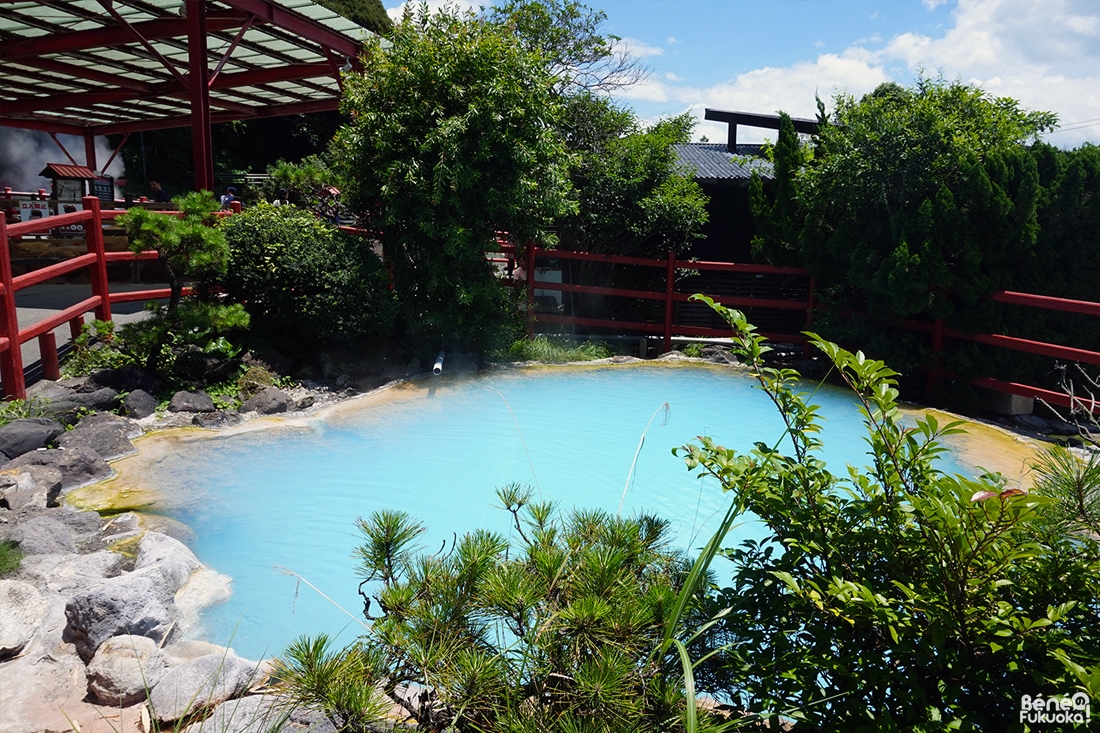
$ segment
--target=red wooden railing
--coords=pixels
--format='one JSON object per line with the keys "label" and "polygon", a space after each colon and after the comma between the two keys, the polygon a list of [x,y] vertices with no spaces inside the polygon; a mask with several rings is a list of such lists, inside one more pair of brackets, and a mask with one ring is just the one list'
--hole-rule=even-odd
{"label": "red wooden railing", "polygon": [[[712,271],[764,275],[782,275],[806,277],[807,286],[805,299],[795,300],[722,295],[712,297],[728,307],[743,308],[751,307],[806,311],[804,326],[810,326],[814,304],[814,281],[808,270],[803,268],[737,263],[680,260],[671,249],[666,258],[661,260],[628,256],[607,255],[527,246],[524,283],[527,292],[528,333],[533,336],[535,322],[568,324],[593,328],[610,328],[628,332],[662,335],[663,352],[670,351],[673,336],[693,337],[729,337],[731,329],[687,325],[674,323],[675,303],[688,302],[693,293],[681,293],[676,290],[676,274],[678,270]],[[660,291],[654,291],[550,282],[536,279],[536,263],[540,257],[664,269],[666,286]],[[534,306],[535,289],[647,300],[662,301],[664,305],[663,323],[656,323],[536,313]],[[771,340],[784,343],[806,344],[806,338],[802,333],[762,332]],[[497,259],[515,261],[516,247],[501,243],[496,250],[507,257]]]}
{"label": "red wooden railing", "polygon": [[[133,261],[158,259],[158,252],[105,252],[102,223],[123,214],[125,210],[101,210],[99,198],[87,196],[82,199],[82,211],[42,218],[10,225],[0,218],[0,380],[5,397],[26,398],[26,388],[21,346],[32,339],[38,338],[43,374],[47,379],[58,379],[60,375],[57,344],[53,330],[67,322],[73,339],[79,335],[84,322],[84,314],[92,310],[98,320],[111,320],[111,303],[162,299],[170,296],[170,288],[110,293],[105,264],[114,261]],[[83,224],[87,246],[86,254],[18,276],[13,276],[9,245],[10,238],[47,233],[53,228]],[[15,292],[82,269],[87,269],[90,275],[92,296],[21,330],[18,325]],[[239,202],[231,212],[221,212],[227,214],[240,211]]]}

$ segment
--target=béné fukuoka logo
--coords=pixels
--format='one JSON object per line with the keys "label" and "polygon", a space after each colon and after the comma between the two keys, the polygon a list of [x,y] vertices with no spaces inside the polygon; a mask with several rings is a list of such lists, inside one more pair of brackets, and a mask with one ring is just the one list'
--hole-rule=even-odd
{"label": "b\u00e9n\u00e9 fukuoka logo", "polygon": [[1078,724],[1084,724],[1089,722],[1091,718],[1090,700],[1087,694],[1083,692],[1078,692],[1070,696],[1053,696],[1045,698],[1040,695],[1033,697],[1028,694],[1021,697],[1019,723],[1041,724],[1045,723]]}

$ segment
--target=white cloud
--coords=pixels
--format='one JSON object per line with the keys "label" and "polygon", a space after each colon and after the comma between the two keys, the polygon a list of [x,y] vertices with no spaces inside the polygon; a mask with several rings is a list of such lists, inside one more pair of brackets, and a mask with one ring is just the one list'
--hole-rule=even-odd
{"label": "white cloud", "polygon": [[[858,96],[891,79],[907,85],[920,67],[928,74],[944,73],[944,77],[978,85],[993,95],[1017,98],[1025,108],[1057,112],[1063,125],[1100,120],[1100,3],[1068,0],[960,0],[952,13],[952,23],[938,37],[906,32],[883,42],[872,39],[859,40],[839,54],[826,54],[785,67],[764,67],[706,88],[682,86],[669,75],[624,90],[620,96],[628,100],[693,111],[701,120],[697,133],[724,140],[725,126],[702,121],[705,107],[762,112],[786,111],[794,116],[813,117],[815,93],[827,102],[836,90],[844,90]],[[1048,140],[1062,146],[1073,147],[1087,141],[1100,142],[1100,124],[1052,133]],[[937,0],[925,3],[933,8]]]}
{"label": "white cloud", "polygon": [[678,39],[672,36],[666,38],[666,43],[669,45],[674,45],[680,42]]}
{"label": "white cloud", "polygon": [[641,58],[659,56],[663,56],[666,50],[658,46],[651,45],[637,39],[628,37],[624,37],[615,43],[616,51],[628,55]]}
{"label": "white cloud", "polygon": [[946,4],[947,0],[922,0],[922,3],[925,8],[930,11],[942,5]]}
{"label": "white cloud", "polygon": [[684,78],[679,76],[672,72],[665,72],[665,78],[670,81],[675,82],[679,82],[684,81]]}

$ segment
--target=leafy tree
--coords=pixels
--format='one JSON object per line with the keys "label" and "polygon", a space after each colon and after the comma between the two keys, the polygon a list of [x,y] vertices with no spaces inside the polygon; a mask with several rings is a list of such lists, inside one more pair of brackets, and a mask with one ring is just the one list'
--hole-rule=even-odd
{"label": "leafy tree", "polygon": [[393,29],[393,24],[380,0],[317,0],[319,4],[331,10],[379,35],[386,35]]}
{"label": "leafy tree", "polygon": [[809,161],[808,151],[802,144],[789,115],[781,111],[777,142],[772,151],[774,183],[770,198],[766,193],[763,179],[754,172],[749,188],[751,209],[753,213],[756,232],[751,243],[754,258],[779,265],[799,265],[802,259],[799,244],[801,224],[801,214],[794,179]]}
{"label": "leafy tree", "polygon": [[1023,145],[1056,123],[1053,114],[1024,111],[1014,99],[992,97],[976,87],[922,77],[911,90],[889,83],[858,100],[847,94],[836,95],[835,109],[819,132],[812,166],[777,168],[777,192],[786,190],[792,175],[795,193],[805,211],[798,244],[805,262],[843,302],[889,316],[950,316],[959,305],[967,306],[1010,282],[1016,264],[1029,254],[1036,238],[1036,209],[1039,193],[1036,166]]}
{"label": "leafy tree", "polygon": [[395,310],[387,275],[378,256],[371,250],[371,241],[339,232],[333,225],[325,223],[310,212],[296,207],[259,205],[227,219],[222,228],[231,249],[224,285],[228,297],[244,303],[250,315],[253,329],[281,344],[280,348],[322,344],[333,339],[350,340],[388,334]]}
{"label": "leafy tree", "polygon": [[540,234],[568,206],[565,151],[553,128],[557,110],[552,78],[543,63],[498,26],[449,6],[432,15],[425,5],[405,13],[384,52],[378,39],[368,42],[364,73],[346,76],[343,109],[353,120],[336,135],[332,149],[350,206],[367,226],[379,232],[410,339],[426,348],[486,348],[509,336],[508,320],[518,315],[511,294],[502,287],[485,255],[499,232],[507,232],[520,244]]}
{"label": "leafy tree", "polygon": [[[214,297],[210,289],[225,274],[229,259],[229,248],[225,235],[218,226],[218,204],[210,193],[203,191],[176,197],[172,200],[182,214],[178,216],[134,208],[116,220],[126,231],[133,252],[156,250],[170,285],[170,297],[166,306],[156,306],[150,319],[126,325],[120,332],[120,349],[144,364],[147,371],[165,377],[169,383],[181,386],[201,385],[209,381],[221,381],[229,377],[237,351],[224,337],[249,326],[248,314],[240,304],[223,304]],[[181,302],[184,285],[188,281],[196,281],[197,297]],[[210,370],[210,360],[217,361],[217,367]]]}
{"label": "leafy tree", "polygon": [[[496,533],[479,531],[463,536],[446,555],[419,553],[416,541],[426,529],[404,512],[382,511],[358,522],[364,540],[356,552],[361,577],[376,588],[367,608],[381,608],[366,634],[342,654],[328,656],[312,651],[320,642],[302,639],[290,649],[288,666],[300,670],[344,664],[346,660],[363,660],[362,670],[351,676],[364,691],[378,686],[392,696],[398,688],[423,691],[398,697],[423,730],[524,732],[545,731],[673,731],[683,729],[685,713],[682,669],[674,651],[660,645],[677,610],[689,567],[682,556],[669,548],[668,522],[649,515],[624,520],[599,511],[575,510],[560,516],[549,503],[531,501],[530,491],[514,485],[497,490],[502,507],[514,516],[514,542]],[[347,718],[356,706],[340,707],[329,694],[299,683],[296,673],[290,686],[297,696],[303,688],[335,718]],[[693,629],[693,622],[685,615],[679,629]]]}
{"label": "leafy tree", "polygon": [[[737,329],[738,352],[782,415],[787,431],[775,441],[741,453],[704,438],[681,450],[689,467],[720,480],[737,514],[758,517],[764,536],[723,550],[732,567],[732,581],[718,592],[713,607],[720,617],[716,635],[703,640],[717,652],[697,673],[703,688],[723,690],[741,708],[768,713],[789,709],[812,730],[1018,730],[1019,696],[1066,694],[1089,680],[1100,654],[1100,546],[1088,531],[1094,518],[1094,499],[1078,512],[1075,497],[1097,493],[1095,462],[1067,474],[1054,460],[1044,465],[1044,479],[1032,493],[1007,486],[1001,475],[949,476],[936,469],[941,437],[958,431],[958,423],[940,424],[931,415],[907,425],[897,410],[896,373],[881,363],[812,337],[860,402],[866,428],[871,466],[834,474],[822,460],[821,418],[800,387],[797,371],[764,366],[767,347],[742,315],[705,299]],[[1063,522],[1080,523],[1069,532]]]}
{"label": "leafy tree", "polygon": [[607,93],[640,82],[649,74],[639,60],[623,50],[619,36],[601,33],[607,14],[572,0],[509,0],[501,5],[492,7],[487,12],[488,20],[510,31],[524,47],[544,60],[559,92],[565,94],[587,93],[592,94]]}

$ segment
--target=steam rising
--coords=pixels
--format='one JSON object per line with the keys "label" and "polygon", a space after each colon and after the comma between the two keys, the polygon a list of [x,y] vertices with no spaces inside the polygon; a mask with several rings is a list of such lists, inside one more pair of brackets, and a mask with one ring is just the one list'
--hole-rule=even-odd
{"label": "steam rising", "polygon": [[[35,191],[40,188],[49,189],[50,181],[38,175],[48,163],[71,163],[67,157],[46,132],[6,128],[0,128],[0,187],[9,186],[18,191]],[[70,135],[58,135],[58,139],[81,165],[85,164],[83,138]],[[104,137],[96,137],[95,144],[97,165],[102,166],[110,157],[113,151]],[[112,163],[106,174],[118,177],[125,173],[120,155]]]}

